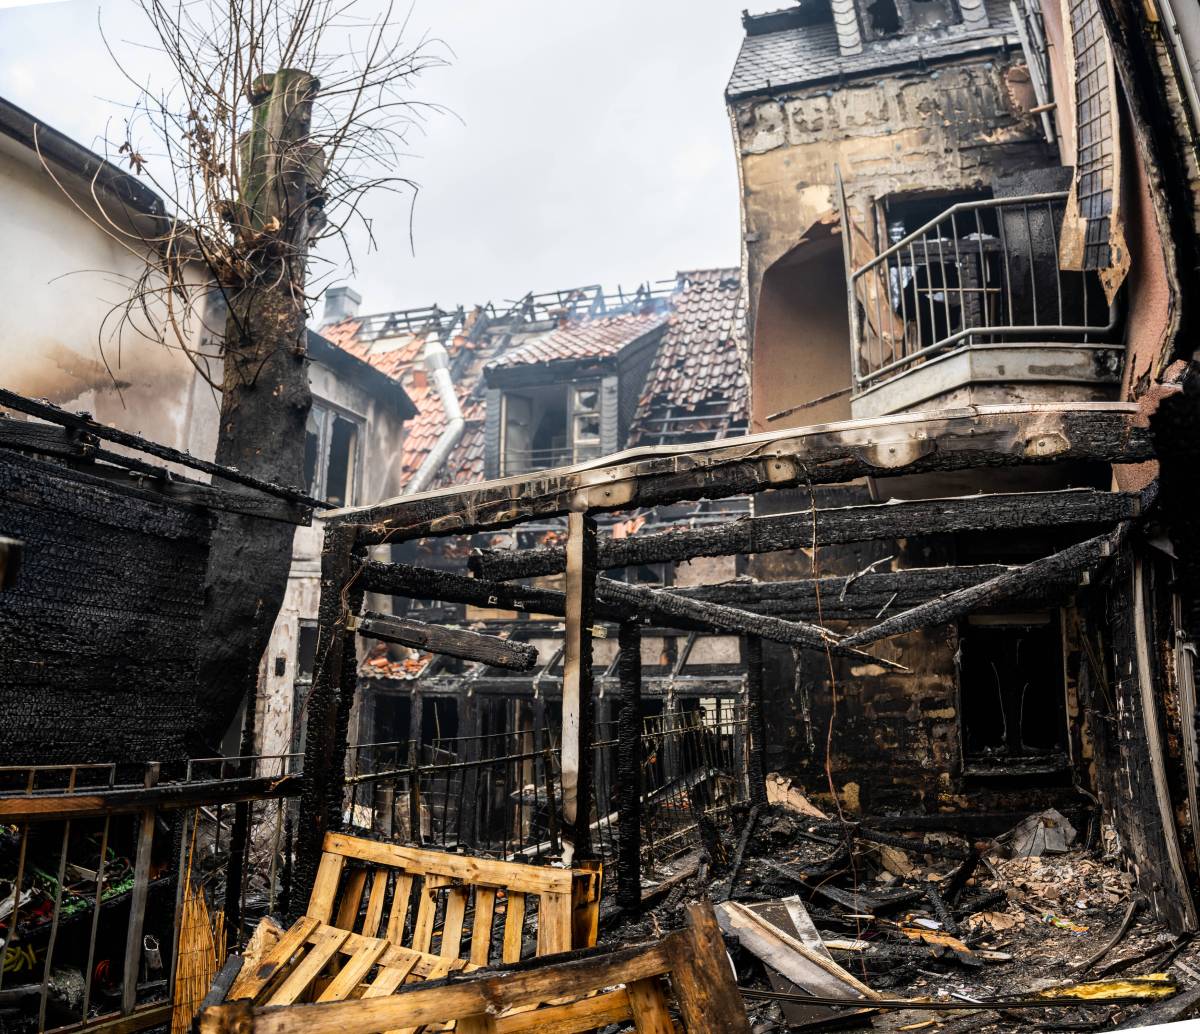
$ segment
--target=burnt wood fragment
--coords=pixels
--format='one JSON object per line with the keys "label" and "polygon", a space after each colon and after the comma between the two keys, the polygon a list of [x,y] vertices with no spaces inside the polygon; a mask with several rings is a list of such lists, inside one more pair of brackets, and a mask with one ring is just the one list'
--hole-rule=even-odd
{"label": "burnt wood fragment", "polygon": [[522,672],[532,670],[537,664],[537,649],[531,645],[507,640],[464,629],[433,625],[410,619],[369,612],[352,625],[360,636],[398,644],[430,652],[483,663],[493,666]]}
{"label": "burnt wood fragment", "polygon": [[[1140,498],[1137,493],[1111,493],[1086,488],[1061,491],[1001,494],[816,509],[790,514],[748,518],[702,529],[682,528],[665,532],[601,541],[598,564],[607,569],[727,555],[761,553],[809,547],[819,546],[957,532],[1050,527],[1095,523],[1112,523],[1139,515]],[[477,550],[468,562],[476,575],[501,581],[562,572],[565,562],[563,548],[555,546],[521,550]]]}
{"label": "burnt wood fragment", "polygon": [[747,670],[747,774],[749,786],[749,799],[756,806],[767,804],[767,796],[764,759],[766,747],[766,727],[763,694],[763,649],[762,640],[755,636],[747,636],[742,640]]}

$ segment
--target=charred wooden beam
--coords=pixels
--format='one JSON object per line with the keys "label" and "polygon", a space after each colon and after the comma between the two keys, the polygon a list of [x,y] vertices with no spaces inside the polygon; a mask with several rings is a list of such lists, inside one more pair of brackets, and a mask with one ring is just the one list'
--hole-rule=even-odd
{"label": "charred wooden beam", "polygon": [[598,578],[597,589],[606,599],[623,603],[634,609],[653,607],[666,616],[698,621],[716,629],[757,636],[769,641],[815,650],[828,650],[836,655],[857,657],[897,670],[907,670],[894,662],[877,658],[844,646],[838,635],[817,625],[801,621],[792,621],[718,604],[693,600],[667,590],[655,589]]}
{"label": "charred wooden beam", "polygon": [[324,836],[330,825],[328,805],[331,786],[345,776],[333,771],[338,706],[344,663],[355,664],[353,644],[345,657],[348,638],[342,597],[354,571],[354,529],[327,526],[322,555],[316,662],[312,687],[304,704],[306,723],[303,790],[301,794],[295,880],[291,901],[294,920],[311,894],[321,856]]}
{"label": "charred wooden beam", "polygon": [[1118,549],[1130,527],[1130,522],[1123,522],[1113,531],[1084,541],[1052,555],[1012,569],[984,582],[951,593],[896,615],[846,638],[843,644],[861,646],[923,627],[955,621],[971,612],[1030,592],[1045,584],[1058,583],[1070,576],[1081,582],[1095,566]]}
{"label": "charred wooden beam", "polygon": [[[957,532],[1049,527],[1096,523],[1112,523],[1138,516],[1141,497],[1136,493],[1117,493],[1086,489],[987,495],[817,509],[788,514],[744,519],[701,529],[682,528],[666,532],[601,541],[598,564],[606,569],[728,555],[762,553],[801,548],[816,546]],[[561,546],[521,550],[479,550],[468,560],[474,574],[499,581],[560,573],[566,564]]]}
{"label": "charred wooden beam", "polygon": [[641,628],[636,621],[626,621],[620,625],[618,673],[620,688],[620,708],[618,716],[618,816],[617,903],[624,909],[637,912],[641,906],[642,742]]}
{"label": "charred wooden beam", "polygon": [[537,664],[537,649],[531,645],[491,636],[468,630],[428,624],[416,620],[369,612],[351,625],[361,636],[498,667],[522,672],[532,670]]}
{"label": "charred wooden beam", "polygon": [[144,462],[135,457],[101,448],[93,435],[53,425],[0,418],[0,447],[58,457],[74,469],[152,500],[241,514],[298,525],[308,525],[311,521],[311,507],[228,483],[219,487],[183,477],[165,468]]}
{"label": "charred wooden beam", "polygon": [[1139,426],[1136,407],[1126,403],[1078,403],[1069,405],[1041,404],[984,407],[933,414],[908,414],[788,430],[714,443],[632,450],[590,464],[398,498],[369,507],[342,509],[326,516],[335,523],[355,525],[362,543],[395,542],[438,535],[477,533],[581,509],[590,512],[624,510],[700,498],[719,498],[802,484],[842,483],[864,477],[886,477],[938,471],[1071,461],[1136,462],[1154,458],[1150,430]]}
{"label": "charred wooden beam", "polygon": [[95,422],[86,414],[69,412],[47,402],[27,398],[9,390],[0,388],[0,406],[30,415],[64,427],[74,432],[79,432],[183,466],[304,506],[327,507],[328,503],[310,497],[295,489],[277,485],[241,472],[236,469],[202,459],[131,433]]}
{"label": "charred wooden beam", "polygon": [[[747,772],[749,787],[749,799],[756,807],[767,803],[765,771],[766,730],[763,693],[764,689],[763,681],[764,669],[762,640],[755,636],[744,636],[743,647],[747,668]],[[730,881],[730,894],[732,894],[733,876]]]}
{"label": "charred wooden beam", "polygon": [[[693,676],[643,675],[643,696],[656,699],[666,698],[673,689],[679,698],[730,697],[739,695],[744,687],[744,677],[740,675],[699,675]],[[539,676],[535,673],[527,678],[512,676],[483,676],[471,679],[471,692],[480,695],[492,695],[545,701],[560,698],[562,681],[556,676]],[[420,680],[422,692],[428,699],[439,696],[456,697],[462,693],[463,683],[461,676],[436,676]],[[389,679],[385,677],[372,679],[375,686],[395,687],[398,692],[410,693],[413,682],[407,679]],[[607,693],[618,693],[620,688],[618,677],[597,676],[593,682]]]}
{"label": "charred wooden beam", "polygon": [[592,625],[594,600],[596,595],[596,526],[594,520],[582,513],[571,513],[568,519],[566,617],[562,701],[561,760],[564,837],[567,853],[582,858],[591,858],[590,806],[591,802],[591,746],[593,727]]}
{"label": "charred wooden beam", "polygon": [[[880,617],[884,611],[901,611],[954,591],[976,585],[1015,569],[1006,564],[955,567],[911,568],[896,571],[870,572],[855,576],[829,576],[821,578],[765,582],[743,578],[711,585],[676,588],[671,592],[689,599],[733,605],[758,613],[790,618],[813,618],[818,614],[817,602],[819,594],[821,616],[827,620],[859,620]],[[1031,588],[1017,598],[1030,602],[1052,600],[1077,587],[1078,579],[1069,573]]]}

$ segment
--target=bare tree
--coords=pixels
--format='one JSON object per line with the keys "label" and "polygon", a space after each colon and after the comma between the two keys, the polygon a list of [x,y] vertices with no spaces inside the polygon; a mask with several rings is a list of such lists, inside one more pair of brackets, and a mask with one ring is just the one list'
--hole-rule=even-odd
{"label": "bare tree", "polygon": [[[165,346],[182,349],[222,398],[216,461],[293,488],[304,482],[305,426],[311,403],[306,370],[306,316],[318,292],[307,287],[314,245],[330,241],[348,257],[347,232],[355,220],[371,231],[360,205],[372,190],[415,191],[414,183],[399,172],[408,135],[427,107],[410,96],[413,80],[421,71],[445,62],[439,45],[427,39],[406,42],[406,19],[395,20],[392,5],[368,20],[355,0],[137,0],[171,71],[169,88],[157,91],[109,47],[118,65],[140,93],[113,151],[166,199],[170,213],[152,239],[131,233],[118,218],[107,219],[109,233],[147,260],[121,318],[149,325]],[[222,514],[210,555],[205,636],[201,649],[200,743],[210,746],[227,726],[241,700],[256,683],[258,667],[286,589],[293,537],[292,526]],[[209,351],[195,345],[197,325],[224,322],[207,328],[216,344]]]}

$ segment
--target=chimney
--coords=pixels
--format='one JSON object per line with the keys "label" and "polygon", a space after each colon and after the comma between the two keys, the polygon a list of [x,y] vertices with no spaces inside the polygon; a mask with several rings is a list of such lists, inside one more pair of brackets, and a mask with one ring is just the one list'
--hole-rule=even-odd
{"label": "chimney", "polygon": [[845,56],[857,55],[863,51],[863,42],[857,15],[855,0],[832,0],[831,4],[839,47],[840,55]]}
{"label": "chimney", "polygon": [[326,326],[357,316],[362,299],[360,295],[349,286],[338,286],[330,288],[325,292],[324,309],[321,325]]}

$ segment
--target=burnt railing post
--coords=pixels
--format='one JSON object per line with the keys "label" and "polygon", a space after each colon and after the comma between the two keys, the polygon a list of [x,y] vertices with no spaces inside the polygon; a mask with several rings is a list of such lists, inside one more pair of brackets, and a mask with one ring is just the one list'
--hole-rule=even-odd
{"label": "burnt railing post", "polygon": [[568,515],[564,665],[562,700],[562,740],[561,744],[564,841],[569,841],[570,847],[564,844],[564,853],[582,859],[592,857],[590,825],[594,720],[592,658],[592,629],[597,569],[596,521],[582,513],[573,512]]}
{"label": "burnt railing post", "polygon": [[641,684],[641,626],[635,621],[627,621],[620,624],[618,673],[620,688],[618,723],[618,844],[617,903],[621,908],[634,911],[640,909],[641,893],[641,834],[642,812],[641,803],[642,743]]}
{"label": "burnt railing post", "polygon": [[355,668],[352,633],[347,635],[345,594],[353,572],[354,526],[332,526],[326,529],[322,558],[321,593],[318,615],[318,635],[314,677],[306,708],[306,737],[294,888],[291,896],[292,912],[302,909],[310,896],[329,822],[331,793],[341,794],[342,773],[335,770],[340,692],[343,685],[343,654],[348,644],[351,655],[351,669]]}
{"label": "burnt railing post", "polygon": [[747,667],[747,739],[748,743],[747,764],[749,801],[756,805],[767,803],[764,756],[765,752],[765,716],[763,706],[763,646],[761,638],[754,636],[747,636],[742,640]]}

